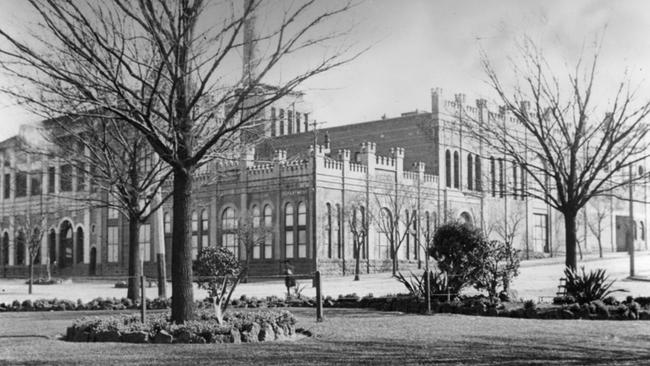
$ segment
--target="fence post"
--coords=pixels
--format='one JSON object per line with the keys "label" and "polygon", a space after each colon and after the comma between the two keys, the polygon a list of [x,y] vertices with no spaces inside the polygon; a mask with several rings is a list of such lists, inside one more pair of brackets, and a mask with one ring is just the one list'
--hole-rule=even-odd
{"label": "fence post", "polygon": [[316,271],[314,281],[316,285],[316,311],[317,309],[316,318],[317,322],[322,322],[323,320],[323,305],[321,280],[321,276],[320,271]]}
{"label": "fence post", "polygon": [[141,274],[140,278],[141,296],[141,319],[142,323],[146,323],[146,308],[145,287],[145,276]]}

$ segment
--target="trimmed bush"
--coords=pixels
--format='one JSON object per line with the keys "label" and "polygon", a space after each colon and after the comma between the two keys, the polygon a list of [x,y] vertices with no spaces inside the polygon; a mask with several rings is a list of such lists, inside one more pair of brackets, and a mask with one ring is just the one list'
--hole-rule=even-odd
{"label": "trimmed bush", "polygon": [[252,342],[265,341],[286,338],[295,334],[295,317],[287,311],[266,311],[253,312],[235,312],[226,314],[221,324],[212,312],[204,311],[197,313],[197,319],[180,324],[172,324],[167,314],[152,314],[148,316],[146,324],[140,323],[138,315],[121,315],[117,316],[84,318],[76,320],[67,330],[65,339],[69,341],[116,341],[136,343],[147,343],[151,342],[160,343],[215,343]]}

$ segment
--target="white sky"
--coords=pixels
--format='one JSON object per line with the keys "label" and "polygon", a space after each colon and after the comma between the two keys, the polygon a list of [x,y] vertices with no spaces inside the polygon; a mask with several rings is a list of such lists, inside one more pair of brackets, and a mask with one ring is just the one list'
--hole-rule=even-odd
{"label": "white sky", "polygon": [[[514,46],[525,33],[541,45],[550,59],[572,66],[582,50],[589,57],[594,40],[604,31],[604,38],[599,74],[603,95],[620,81],[626,68],[635,83],[642,83],[640,98],[650,98],[647,64],[650,60],[650,1],[639,0],[599,1],[575,0],[570,1],[552,0],[539,1],[521,0],[366,0],[339,20],[339,26],[357,25],[350,39],[361,47],[371,45],[371,49],[354,62],[308,81],[303,87],[314,110],[313,116],[330,126],[376,119],[385,114],[390,117],[413,109],[430,110],[430,88],[442,87],[447,97],[459,92],[466,93],[469,101],[490,96],[479,61],[479,48],[484,48],[499,70],[506,75],[509,68],[507,57],[516,53]],[[38,119],[0,95],[0,141],[16,133],[19,124]],[[34,20],[25,2],[3,0],[0,23],[6,30],[18,29],[27,21]],[[561,76],[566,70],[557,70]]]}

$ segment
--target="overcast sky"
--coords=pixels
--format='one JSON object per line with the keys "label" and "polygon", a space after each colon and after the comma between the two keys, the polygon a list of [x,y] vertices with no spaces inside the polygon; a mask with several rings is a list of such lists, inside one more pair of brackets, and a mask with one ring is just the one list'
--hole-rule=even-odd
{"label": "overcast sky", "polygon": [[[317,120],[327,121],[329,126],[377,119],[385,113],[389,117],[417,109],[430,111],[430,88],[441,87],[448,97],[463,91],[471,101],[479,97],[491,98],[480,65],[479,51],[482,46],[498,68],[506,75],[509,68],[507,57],[516,53],[515,45],[525,33],[542,46],[547,56],[561,64],[573,65],[580,52],[590,56],[594,40],[604,32],[599,77],[604,90],[611,89],[627,69],[635,83],[642,83],[639,97],[650,98],[646,65],[650,60],[650,1],[639,0],[599,1],[451,0],[447,1],[423,0],[366,0],[340,20],[340,24],[357,25],[350,38],[360,47],[373,46],[353,63],[312,79],[303,86]],[[36,119],[0,95],[0,141],[15,134],[19,124]],[[4,1],[0,22],[7,29],[17,28],[32,17],[24,1]],[[557,70],[562,76],[567,70]]]}

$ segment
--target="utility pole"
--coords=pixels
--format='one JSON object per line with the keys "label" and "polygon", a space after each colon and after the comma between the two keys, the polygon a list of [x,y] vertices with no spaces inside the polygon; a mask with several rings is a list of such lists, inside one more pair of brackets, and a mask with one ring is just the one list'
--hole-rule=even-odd
{"label": "utility pole", "polygon": [[630,277],[635,276],[634,255],[635,250],[634,245],[634,234],[633,230],[635,230],[634,226],[633,205],[633,181],[632,183],[633,175],[633,168],[631,164],[629,167],[629,220],[628,237],[628,248],[630,263]]}
{"label": "utility pole", "polygon": [[312,168],[312,177],[311,214],[311,230],[313,257],[314,272],[318,271],[318,257],[317,234],[316,230],[317,226],[316,221],[317,217],[316,212],[317,206],[316,202],[317,178],[317,167],[316,165],[317,161],[316,157],[317,153],[317,144],[318,140],[317,135],[317,129],[318,125],[324,124],[327,122],[318,122],[314,119],[313,122],[307,124],[312,127],[313,143]]}

